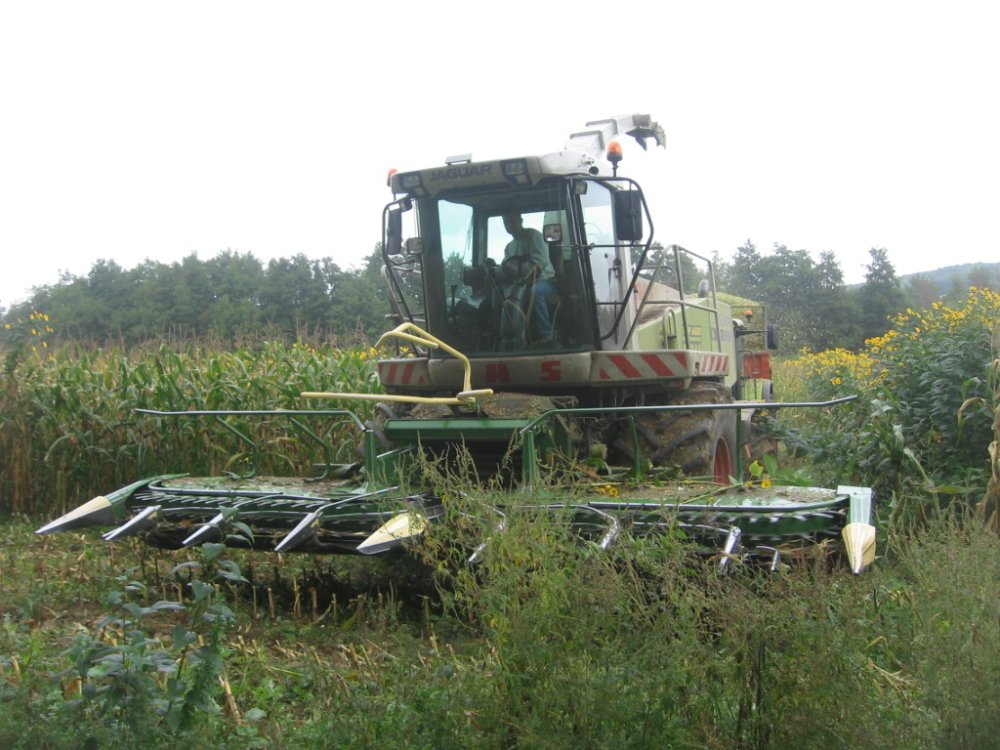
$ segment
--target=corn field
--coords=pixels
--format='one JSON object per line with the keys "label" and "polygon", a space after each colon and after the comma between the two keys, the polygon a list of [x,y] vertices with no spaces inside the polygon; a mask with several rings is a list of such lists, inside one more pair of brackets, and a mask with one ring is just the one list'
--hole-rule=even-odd
{"label": "corn field", "polygon": [[[309,463],[324,458],[316,440],[297,437],[285,419],[226,417],[228,428],[212,417],[173,418],[136,413],[136,409],[171,411],[218,410],[332,409],[344,405],[305,401],[298,396],[306,390],[368,392],[378,389],[370,350],[267,342],[228,353],[200,346],[177,347],[164,344],[133,350],[68,346],[53,352],[49,347],[8,351],[0,408],[0,514],[51,515],[138,477],[179,471],[210,474],[238,470],[253,457],[261,470],[289,476],[308,471]],[[346,462],[356,461],[357,427],[351,422],[333,416],[311,421],[304,426],[332,448],[331,459]],[[252,438],[254,447],[235,433]]]}

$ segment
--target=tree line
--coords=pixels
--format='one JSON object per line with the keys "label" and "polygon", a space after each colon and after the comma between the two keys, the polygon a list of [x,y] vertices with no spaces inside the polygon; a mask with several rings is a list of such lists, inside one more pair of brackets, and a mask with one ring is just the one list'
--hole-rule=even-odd
{"label": "tree line", "polygon": [[112,261],[98,260],[84,277],[64,274],[58,284],[35,288],[30,300],[7,311],[4,320],[23,319],[32,309],[45,311],[61,338],[99,342],[114,340],[130,345],[166,336],[182,338],[210,338],[231,341],[260,332],[290,340],[307,335],[335,334],[342,337],[371,339],[384,330],[388,306],[381,279],[381,254],[377,247],[358,269],[343,269],[328,258],[313,260],[301,254],[268,261],[266,265],[250,253],[225,251],[206,261],[193,254],[171,264],[148,260],[129,270]]}
{"label": "tree line", "polygon": [[[46,312],[60,338],[101,342],[113,340],[129,345],[161,337],[210,338],[232,341],[263,333],[288,340],[315,335],[372,341],[387,328],[389,307],[382,277],[382,253],[377,245],[358,268],[342,269],[329,258],[314,260],[300,254],[263,263],[251,254],[227,250],[206,261],[193,254],[169,264],[149,260],[129,270],[108,259],[97,261],[85,276],[64,275],[56,285],[36,287],[30,300],[5,312],[4,323],[26,318],[34,309]],[[946,290],[940,279],[926,273],[908,277],[905,283],[898,277],[885,248],[872,248],[863,284],[846,287],[840,266],[833,252],[821,252],[817,262],[807,250],[791,250],[781,244],[764,254],[748,239],[729,260],[714,258],[718,289],[765,305],[768,321],[780,325],[785,352],[807,347],[816,351],[833,348],[858,349],[866,339],[885,333],[891,317],[909,308],[928,308],[933,302],[963,295],[969,286],[1000,290],[1000,264],[973,267],[964,278],[953,276]]]}
{"label": "tree line", "polygon": [[838,348],[856,350],[867,340],[884,334],[891,326],[891,319],[908,308],[926,309],[935,303],[963,299],[969,288],[1000,290],[1000,264],[974,266],[965,274],[951,275],[946,286],[928,274],[915,274],[903,281],[897,274],[885,248],[871,247],[863,284],[852,286],[844,285],[842,270],[833,252],[821,252],[816,262],[806,250],[792,250],[778,243],[769,254],[761,253],[749,240],[738,248],[731,261],[716,261],[716,277],[719,289],[755,300],[767,306],[768,321],[780,324],[784,351],[796,351],[804,347],[817,351]]}

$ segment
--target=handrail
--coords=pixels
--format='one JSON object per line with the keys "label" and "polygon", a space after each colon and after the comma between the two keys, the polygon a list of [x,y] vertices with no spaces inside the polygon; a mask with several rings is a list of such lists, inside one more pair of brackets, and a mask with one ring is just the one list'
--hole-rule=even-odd
{"label": "handrail", "polygon": [[[646,306],[676,307],[680,311],[681,322],[678,334],[682,340],[682,349],[690,349],[689,334],[687,319],[687,307],[696,307],[707,312],[714,322],[715,334],[714,340],[721,346],[722,331],[718,308],[718,302],[713,262],[708,259],[679,245],[673,244],[665,248],[658,261],[642,298],[636,310],[632,324],[624,341],[627,346],[638,326],[643,312]],[[708,266],[710,277],[711,307],[705,307],[696,302],[689,301],[685,286],[680,258],[681,253],[705,262]],[[666,252],[672,253],[673,257],[672,267],[677,279],[678,299],[648,300],[654,286],[656,278],[666,259]],[[636,267],[637,273],[645,269],[645,252]]]}

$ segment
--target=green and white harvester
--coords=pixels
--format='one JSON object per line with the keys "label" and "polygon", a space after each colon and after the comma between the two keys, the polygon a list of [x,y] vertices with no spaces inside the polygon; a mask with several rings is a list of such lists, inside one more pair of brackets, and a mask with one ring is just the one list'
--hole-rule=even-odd
{"label": "green and white harvester", "polygon": [[[392,200],[384,207],[382,245],[385,283],[395,323],[376,345],[381,395],[305,392],[302,401],[323,406],[268,412],[155,412],[160,416],[224,423],[231,416],[281,418],[312,437],[307,420],[346,420],[356,425],[361,462],[343,466],[321,460],[303,477],[263,477],[250,470],[239,476],[195,477],[179,474],[150,477],[91,500],[38,530],[41,534],[92,525],[113,526],[105,540],[140,534],[151,543],[172,548],[216,541],[279,551],[379,554],[407,546],[451,519],[449,500],[420,485],[418,467],[430,457],[440,467],[459,461],[491,487],[497,535],[518,508],[551,513],[606,549],[630,536],[682,532],[717,553],[721,568],[751,557],[777,567],[783,550],[834,540],[856,574],[872,563],[875,552],[872,494],[867,487],[781,487],[748,471],[777,450],[767,424],[780,409],[834,404],[780,403],[772,397],[768,349],[776,344],[776,329],[752,311],[734,310],[717,290],[711,261],[683,248],[654,242],[654,223],[639,183],[619,174],[622,136],[662,145],[664,132],[648,115],[631,115],[592,122],[552,153],[482,161],[457,156],[436,167],[389,174]],[[375,418],[363,420],[347,408],[359,398],[376,399]],[[489,536],[471,557],[485,554]]]}

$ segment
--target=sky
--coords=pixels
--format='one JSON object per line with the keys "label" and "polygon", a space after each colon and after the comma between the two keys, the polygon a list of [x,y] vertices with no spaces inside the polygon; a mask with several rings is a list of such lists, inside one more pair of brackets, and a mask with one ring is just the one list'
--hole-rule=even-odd
{"label": "sky", "polygon": [[455,153],[490,158],[556,151],[587,121],[632,113],[649,113],[666,131],[666,147],[643,152],[627,140],[621,172],[643,184],[660,241],[727,258],[748,239],[765,255],[777,244],[812,253],[834,252],[849,284],[863,280],[872,247],[883,247],[899,275],[956,264],[1000,261],[1000,43],[1000,4],[985,1],[685,2],[441,2],[145,1],[0,0],[0,307],[28,298],[32,287],[58,283],[63,274],[85,275],[98,259],[131,268],[148,259],[170,264],[194,253],[204,261],[227,249],[267,260],[301,253],[356,268],[380,240],[387,171],[433,167]]}

